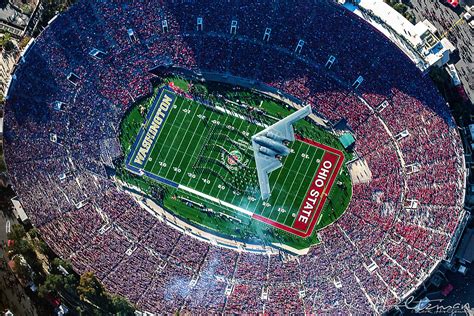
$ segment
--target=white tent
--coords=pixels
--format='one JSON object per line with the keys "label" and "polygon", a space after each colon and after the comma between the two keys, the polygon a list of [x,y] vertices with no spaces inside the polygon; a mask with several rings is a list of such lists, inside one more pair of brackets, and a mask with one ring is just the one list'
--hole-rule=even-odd
{"label": "white tent", "polygon": [[27,221],[28,219],[28,217],[25,212],[20,202],[17,197],[15,197],[11,199],[11,200],[14,206],[14,213],[16,217],[20,219],[23,223]]}

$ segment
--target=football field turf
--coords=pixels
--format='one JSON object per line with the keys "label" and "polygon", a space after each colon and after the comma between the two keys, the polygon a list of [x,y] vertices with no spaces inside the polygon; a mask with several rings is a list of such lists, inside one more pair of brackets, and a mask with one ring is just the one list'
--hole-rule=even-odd
{"label": "football field turf", "polygon": [[126,168],[136,174],[148,177],[199,198],[200,201],[209,201],[209,207],[216,205],[227,210],[231,216],[235,211],[301,237],[306,237],[310,235],[319,218],[327,197],[344,160],[344,153],[325,145],[299,137],[289,145],[291,152],[289,156],[282,158],[283,167],[271,173],[269,178],[272,192],[271,197],[265,201],[261,200],[250,137],[265,128],[265,123],[234,107],[207,105],[178,95],[166,86],[158,92],[126,160]]}

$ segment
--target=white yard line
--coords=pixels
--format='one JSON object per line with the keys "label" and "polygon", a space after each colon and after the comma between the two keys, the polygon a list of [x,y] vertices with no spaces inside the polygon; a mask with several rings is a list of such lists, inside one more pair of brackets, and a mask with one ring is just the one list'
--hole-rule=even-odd
{"label": "white yard line", "polygon": [[[298,157],[301,157],[302,152],[299,150],[298,152],[294,154],[296,156],[292,162],[290,166],[289,171],[293,169],[292,168],[295,162],[298,161]],[[291,189],[295,182],[295,178],[291,183],[290,188],[287,195],[285,197],[284,201],[285,201],[292,192]],[[283,182],[282,183],[282,187],[285,184],[291,172],[287,172],[286,176]],[[307,146],[306,151],[303,146],[299,149],[303,148],[304,154],[307,155],[308,151],[311,147]],[[274,202],[277,203],[278,200],[283,190],[280,190]],[[269,215],[269,218],[273,220],[272,216],[275,210],[274,208]],[[299,174],[298,171],[304,164],[301,163],[299,167],[296,172],[297,176]],[[279,214],[275,220],[276,222],[279,216]],[[284,203],[279,204],[284,205]],[[283,170],[283,165],[282,168]]]}
{"label": "white yard line", "polygon": [[245,121],[249,122],[253,124],[264,128],[268,127],[268,125],[260,123],[261,122],[252,122],[246,117],[233,111],[226,110],[226,109],[219,106],[214,107],[221,112],[227,115],[230,115],[241,119]]}
{"label": "white yard line", "polygon": [[[227,117],[226,115],[223,123],[222,123],[225,128],[226,128],[227,125],[230,125],[227,122],[227,121],[230,116],[228,114]],[[216,181],[213,182],[210,190],[208,191],[211,192],[213,190],[216,183],[217,182],[221,180],[217,178]],[[230,130],[228,129],[226,129],[226,133],[222,135],[227,136]],[[234,117],[232,123],[236,122],[235,121],[235,118]],[[227,190],[227,193],[230,191],[230,190],[231,189]],[[227,194],[226,195],[224,199],[225,200],[227,196]],[[231,125],[233,126],[233,124],[230,124]]]}
{"label": "white yard line", "polygon": [[[195,137],[193,136],[198,136],[199,138],[197,142],[191,141],[188,144],[185,150],[186,155],[190,156],[190,159],[187,159],[186,167],[181,168],[180,166],[183,161],[184,157],[185,158],[184,154],[183,156],[180,160],[178,165],[176,166],[181,169],[181,172],[186,172],[195,158],[195,154],[197,149],[199,149],[198,146],[195,146],[191,154],[188,153],[189,147],[192,145],[190,144],[194,145],[199,144],[202,138],[205,133],[197,134],[195,132],[196,128],[195,130],[191,132],[194,141]],[[186,175],[185,174],[180,182],[184,181]],[[191,178],[187,181],[187,185],[193,179]],[[198,122],[198,126],[200,124],[199,120]],[[173,165],[174,163],[174,159],[172,163]],[[199,110],[194,111],[199,112]],[[201,113],[197,114],[199,115],[203,113]]]}
{"label": "white yard line", "polygon": [[[276,179],[274,183],[278,183],[278,179],[279,179],[281,174],[283,170],[283,166],[281,166],[278,171],[278,174]],[[258,207],[260,203],[263,203],[263,201],[261,197],[257,200],[256,207],[255,205],[254,212],[257,207]],[[263,206],[263,208],[261,212],[259,214],[263,216],[264,215],[262,215],[266,208],[266,206]],[[290,169],[293,164],[295,160],[293,160],[292,165],[291,163],[290,167]],[[270,175],[269,176],[270,178]]]}
{"label": "white yard line", "polygon": [[[171,145],[174,150],[172,152],[171,150],[167,151],[162,160],[165,163],[167,163],[169,155],[174,151],[173,162],[180,147],[178,146],[177,148],[174,146],[176,138],[177,138],[179,133],[175,133],[172,141]],[[171,133],[173,127],[178,127],[178,130],[180,130],[183,124],[186,120],[185,119],[187,113],[183,112],[184,114],[180,121],[179,126],[175,126],[173,121],[171,125],[170,132],[165,139],[163,143],[166,143],[168,136],[173,133]],[[175,122],[183,110],[181,107],[183,106],[184,102],[183,100],[177,109],[179,112],[176,117]],[[168,168],[164,176],[162,177],[166,178],[166,174],[168,173],[171,168],[171,163],[167,166],[164,168]],[[160,166],[160,167],[156,173],[156,174],[160,174],[160,172],[164,167]],[[153,169],[155,165],[157,161],[155,161],[153,167]],[[184,137],[181,140],[180,145],[184,138]]]}
{"label": "white yard line", "polygon": [[[186,137],[183,137],[186,136],[188,131],[186,131],[186,132],[183,136],[174,154],[172,161],[170,162],[170,166],[166,173],[165,172],[164,178],[168,178],[167,177],[169,173],[172,169],[172,167],[175,163],[176,156],[178,155],[178,150],[181,149],[181,146]],[[190,109],[189,110],[189,111],[193,111],[192,116],[190,120],[182,120],[180,127],[181,129],[181,127],[184,122],[184,121],[188,121],[190,127],[193,122],[195,118],[198,111],[194,111]],[[172,144],[174,145],[175,140],[179,133],[176,133],[175,137]],[[187,149],[192,142],[193,141],[189,142],[187,147]],[[185,119],[188,114],[189,113],[185,113]],[[169,155],[167,155],[164,160],[166,161],[168,156]],[[180,163],[182,159],[183,158],[179,158]],[[192,132],[192,133],[194,137],[194,132]],[[179,164],[178,166],[175,167],[179,167]]]}
{"label": "white yard line", "polygon": [[[160,130],[160,133],[156,136],[157,138],[154,143],[153,146],[152,151],[151,149],[150,155],[152,155],[155,147],[158,142],[160,135],[161,137],[162,130]],[[166,122],[167,120],[163,123],[166,124],[170,124],[172,128],[173,124],[177,119],[178,118],[180,113],[177,113],[173,121],[174,122]],[[179,109],[180,105],[174,104],[170,110],[170,112],[174,110],[178,110],[179,112]],[[151,170],[150,168],[150,172],[154,173],[153,170],[155,166],[158,159],[155,161],[153,161],[153,164]],[[169,132],[165,137],[163,144],[164,143],[165,143],[169,135]],[[174,108],[175,105],[176,105],[177,108],[175,109]],[[145,165],[146,168],[146,166],[148,162],[148,160]]]}
{"label": "white yard line", "polygon": [[252,217],[254,213],[242,208],[229,203],[218,199],[209,195],[205,194],[201,192],[188,187],[187,186],[179,185],[178,188],[191,193],[199,196],[214,202],[218,203],[223,206],[230,208],[246,215],[250,217]]}
{"label": "white yard line", "polygon": [[[320,162],[316,167],[313,174],[310,178],[310,182],[305,193],[304,192],[303,200],[302,200],[298,203],[301,204],[296,207],[300,206],[303,201],[307,193],[311,186],[313,180],[316,175],[317,170],[319,167],[322,161],[323,156],[327,153],[327,151],[321,148],[317,147],[317,149],[316,153],[321,150],[324,153],[317,159],[320,159]],[[285,223],[287,221],[288,215],[287,215],[285,219]],[[292,205],[292,208],[295,207],[295,206],[296,205]],[[294,201],[293,201],[293,204],[296,202]],[[293,222],[293,224],[295,220],[294,218]],[[296,210],[299,211],[299,209]],[[329,177],[328,179],[330,179]]]}
{"label": "white yard line", "polygon": [[[241,122],[239,126],[236,130],[240,131],[241,133],[241,130],[240,130],[244,121],[245,120],[241,120]],[[226,194],[224,198],[224,200],[227,200],[227,197],[229,193],[230,192],[232,191],[233,193],[233,190],[227,190]],[[235,196],[233,196],[232,199],[232,204],[235,198]],[[233,122],[234,124],[235,120],[235,118]]]}
{"label": "white yard line", "polygon": [[[289,192],[293,192],[292,190],[295,183],[300,182],[300,187],[296,187],[298,192],[300,188],[304,183],[301,182],[301,180],[306,180],[307,176],[308,178],[308,173],[310,174],[311,170],[312,169],[308,167],[306,170],[305,175],[304,173],[303,178],[298,181],[296,179],[291,183]],[[292,202],[288,210],[284,220],[283,223],[287,220],[289,214],[295,203],[296,198],[298,198],[296,195],[295,198]],[[287,196],[281,205],[285,205],[287,199],[288,199],[289,195],[287,195]],[[314,156],[315,155],[316,155],[318,151],[318,148],[315,148]],[[305,165],[303,162],[298,170],[299,170]],[[312,186],[311,185],[311,181],[314,179],[311,179],[308,187]],[[308,146],[308,149],[312,149],[312,146]],[[309,160],[313,159],[313,157],[310,157]],[[277,218],[277,220],[280,216],[280,213]],[[311,166],[311,163],[309,163],[309,166]],[[298,173],[297,171],[297,175],[301,175]],[[308,151],[307,152],[304,154],[308,154]],[[316,172],[314,170],[313,174]],[[319,167],[319,163],[318,166],[316,167]]]}
{"label": "white yard line", "polygon": [[[199,151],[202,147],[203,145],[199,147],[197,146],[195,147],[191,155],[194,158],[192,159],[197,158],[196,155],[196,151]],[[182,170],[186,170],[189,168],[193,161],[191,158],[188,163],[184,169]],[[199,144],[202,138],[207,134],[203,132],[204,133],[199,134],[199,139],[197,143]],[[212,115],[215,113],[211,112],[211,115],[208,117],[205,118],[209,121],[207,122],[211,121]],[[194,179],[190,177],[189,178],[186,185],[190,185],[188,184]],[[197,180],[197,174],[195,179]],[[191,173],[193,172],[191,171],[190,171]],[[213,123],[208,123],[211,124]],[[193,102],[195,102],[194,100]],[[193,133],[194,135],[194,132]]]}
{"label": "white yard line", "polygon": [[[257,202],[255,203],[258,204],[258,200],[260,199],[257,199],[253,201],[251,199],[255,197],[251,196],[247,196],[247,201],[246,208],[249,208],[251,203],[253,202]],[[252,159],[255,160],[254,154],[252,151],[253,156],[252,154]],[[247,131],[248,133],[248,130]],[[256,166],[255,167],[256,169]],[[257,184],[258,186],[258,183]],[[255,208],[254,209],[255,211]]]}
{"label": "white yard line", "polygon": [[[210,180],[206,178],[208,177],[203,177],[204,169],[201,169],[201,171],[199,171],[199,175],[196,175],[196,179],[206,180]],[[209,118],[208,120],[209,124],[216,125],[218,125],[211,122],[214,120],[215,120],[219,122],[220,124],[220,121],[218,121],[218,116],[214,119],[211,120],[212,116],[215,113],[212,113]],[[212,131],[213,131],[212,127],[211,130]]]}

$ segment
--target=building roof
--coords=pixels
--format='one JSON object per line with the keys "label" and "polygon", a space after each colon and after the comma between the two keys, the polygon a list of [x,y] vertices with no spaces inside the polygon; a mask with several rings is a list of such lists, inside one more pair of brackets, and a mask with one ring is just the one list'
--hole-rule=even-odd
{"label": "building roof", "polygon": [[21,221],[24,222],[29,219],[25,212],[19,200],[16,197],[11,199],[12,203],[14,206],[14,212],[17,217],[20,218]]}
{"label": "building roof", "polygon": [[356,6],[347,1],[343,5],[349,10],[360,16],[380,31],[397,45],[418,67],[421,71],[425,71],[430,67],[434,65],[441,66],[449,60],[449,56],[455,49],[451,42],[445,38],[439,39],[435,36],[436,28],[428,20],[420,21],[415,25],[408,21],[405,17],[382,0],[360,0]]}
{"label": "building roof", "polygon": [[341,142],[345,149],[349,147],[354,143],[355,143],[355,140],[352,134],[348,133],[345,133],[339,137],[339,141]]}
{"label": "building roof", "polygon": [[21,12],[9,3],[7,5],[1,8],[0,9],[0,20],[20,28],[24,28],[27,24],[28,23],[29,17]]}

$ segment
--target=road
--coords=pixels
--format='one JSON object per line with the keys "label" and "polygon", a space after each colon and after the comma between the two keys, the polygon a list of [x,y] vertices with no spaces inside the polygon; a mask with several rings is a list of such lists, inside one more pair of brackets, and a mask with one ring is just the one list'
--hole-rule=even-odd
{"label": "road", "polygon": [[473,60],[474,56],[473,52],[474,48],[474,32],[464,20],[460,20],[464,11],[458,10],[454,11],[453,9],[444,5],[438,0],[412,0],[413,10],[418,22],[424,19],[428,19],[438,30],[441,36],[450,30],[445,36],[458,48],[460,60],[454,63],[466,91],[471,101],[474,101],[474,65]]}

